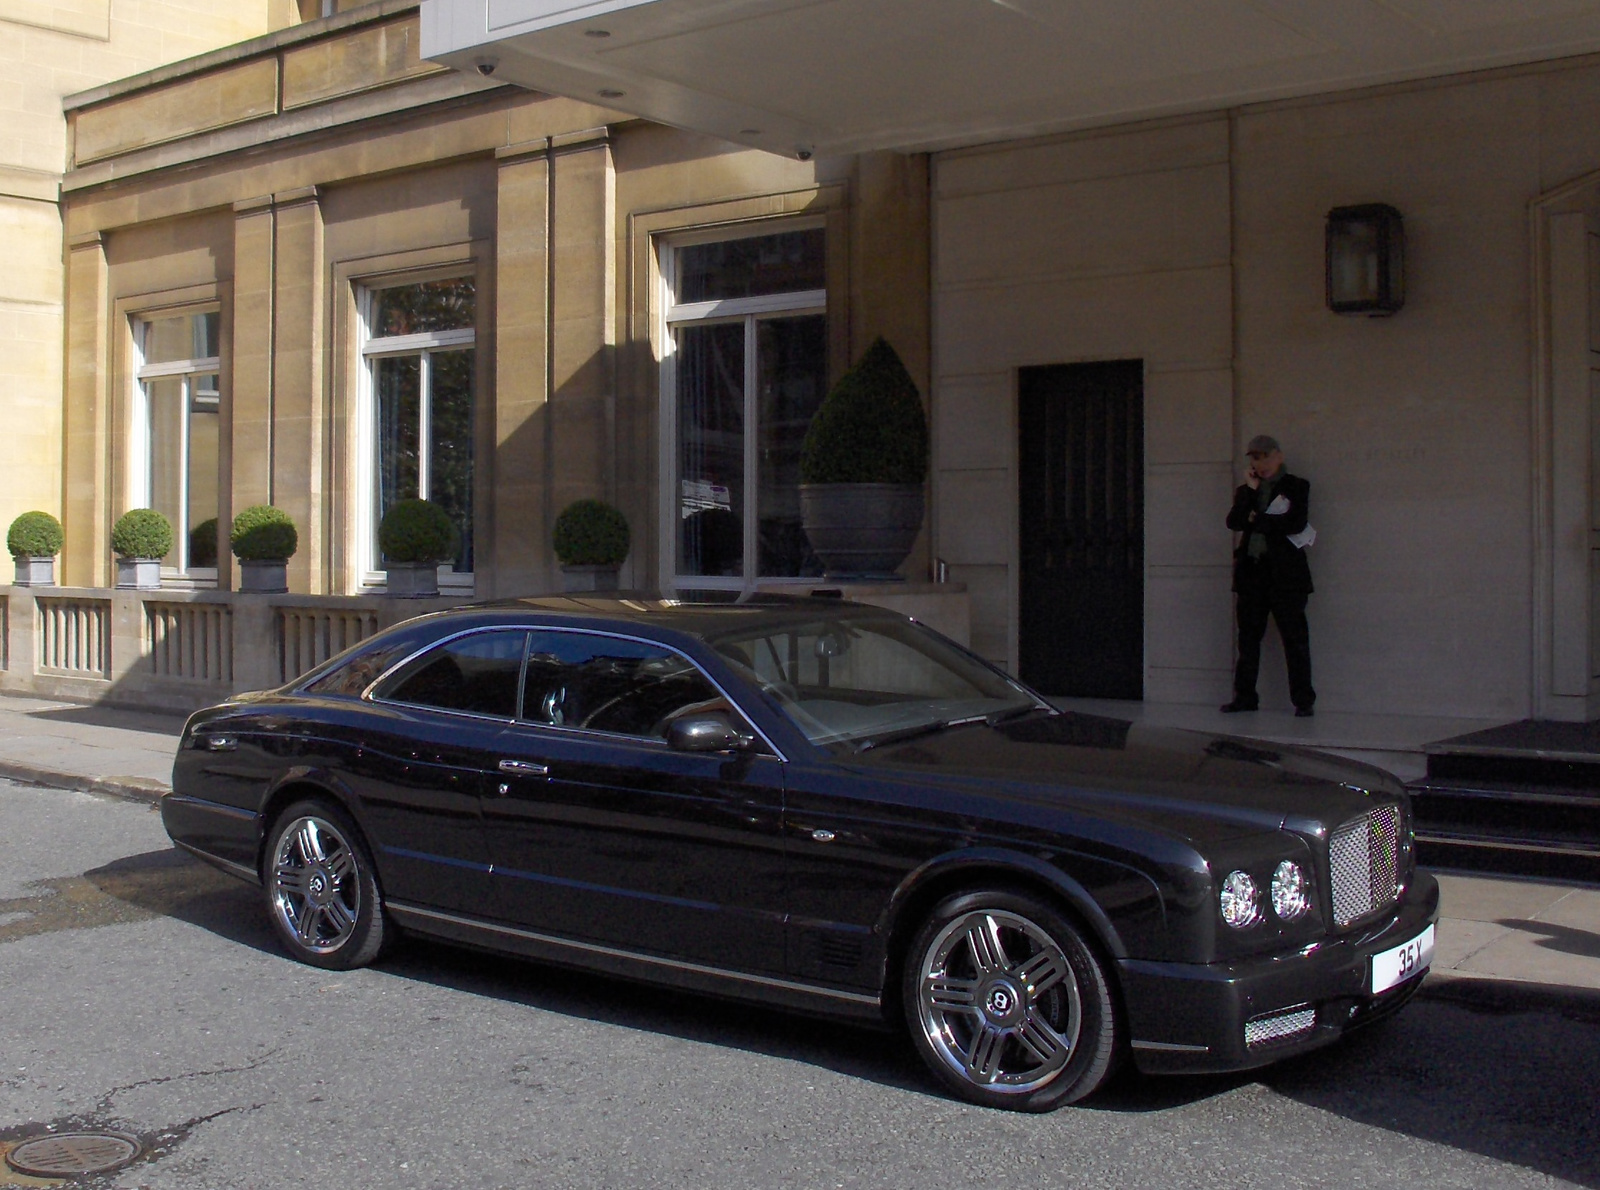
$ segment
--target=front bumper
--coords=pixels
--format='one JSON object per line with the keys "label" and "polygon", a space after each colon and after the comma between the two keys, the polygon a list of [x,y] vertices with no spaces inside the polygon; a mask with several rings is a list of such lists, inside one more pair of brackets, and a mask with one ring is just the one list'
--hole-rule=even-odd
{"label": "front bumper", "polygon": [[[1346,937],[1328,940],[1308,951],[1210,965],[1121,960],[1119,968],[1135,1063],[1141,1071],[1152,1073],[1203,1073],[1251,1069],[1330,1043],[1350,1030],[1399,1009],[1421,985],[1425,972],[1375,997],[1369,992],[1371,956],[1412,939],[1438,920],[1439,889],[1433,875],[1418,869],[1392,915]],[[1257,1021],[1261,1033],[1261,1018],[1276,1024],[1278,1013],[1293,1009],[1300,1015],[1281,1020],[1299,1027],[1276,1039],[1253,1045],[1246,1044],[1246,1022]]]}

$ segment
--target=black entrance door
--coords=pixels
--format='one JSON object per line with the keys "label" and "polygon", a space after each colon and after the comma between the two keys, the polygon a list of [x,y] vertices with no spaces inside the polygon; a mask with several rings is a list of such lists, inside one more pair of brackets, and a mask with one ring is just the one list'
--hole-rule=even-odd
{"label": "black entrance door", "polygon": [[1066,696],[1140,699],[1143,695],[1143,362],[1135,360],[1022,368],[1019,395],[1020,555],[1019,676],[1045,693]]}

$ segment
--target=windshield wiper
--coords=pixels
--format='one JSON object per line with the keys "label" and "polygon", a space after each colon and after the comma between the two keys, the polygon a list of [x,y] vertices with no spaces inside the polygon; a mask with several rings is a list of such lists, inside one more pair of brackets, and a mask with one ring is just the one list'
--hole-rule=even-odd
{"label": "windshield wiper", "polygon": [[1053,708],[1037,704],[1031,704],[1026,706],[1010,708],[992,713],[985,717],[985,722],[990,726],[996,726],[1002,723],[1014,721],[1035,713],[1055,714],[1060,713]]}
{"label": "windshield wiper", "polygon": [[924,735],[932,734],[956,727],[988,722],[989,715],[977,715],[945,720],[935,720],[930,722],[893,730],[866,737],[855,743],[855,752],[860,753],[884,744],[901,742]]}

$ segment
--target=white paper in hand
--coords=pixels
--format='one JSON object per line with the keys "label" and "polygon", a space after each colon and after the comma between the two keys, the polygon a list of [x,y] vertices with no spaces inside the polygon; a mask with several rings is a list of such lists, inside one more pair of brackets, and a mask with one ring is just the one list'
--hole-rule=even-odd
{"label": "white paper in hand", "polygon": [[1284,495],[1278,494],[1270,503],[1265,511],[1267,515],[1284,515],[1290,510],[1291,504]]}
{"label": "white paper in hand", "polygon": [[1288,535],[1286,539],[1298,548],[1303,550],[1312,545],[1317,537],[1316,530],[1308,523],[1305,529],[1299,533]]}

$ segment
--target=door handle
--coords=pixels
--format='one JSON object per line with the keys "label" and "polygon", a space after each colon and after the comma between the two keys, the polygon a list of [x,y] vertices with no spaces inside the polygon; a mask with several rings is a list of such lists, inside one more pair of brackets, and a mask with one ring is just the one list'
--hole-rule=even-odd
{"label": "door handle", "polygon": [[549,776],[549,769],[547,765],[534,762],[508,759],[501,759],[498,764],[498,768],[502,772],[520,775],[539,776]]}

